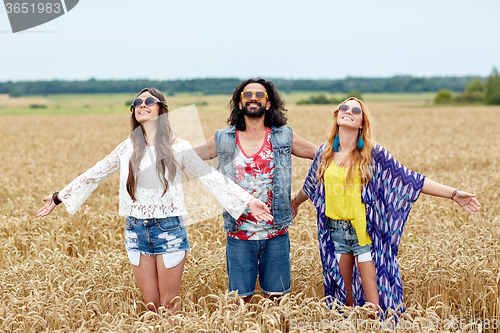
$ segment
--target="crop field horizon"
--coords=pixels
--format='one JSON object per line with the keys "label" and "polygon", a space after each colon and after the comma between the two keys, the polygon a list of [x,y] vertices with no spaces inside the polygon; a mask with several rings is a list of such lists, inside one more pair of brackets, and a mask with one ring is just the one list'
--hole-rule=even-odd
{"label": "crop field horizon", "polygon": [[[228,296],[225,251],[226,238],[222,230],[221,206],[196,180],[185,183],[185,200],[189,215],[186,221],[190,246],[183,276],[179,311],[174,317],[162,311],[158,314],[147,311],[134,279],[124,244],[124,218],[118,215],[118,172],[103,182],[75,215],[69,215],[62,204],[44,219],[35,217],[44,197],[58,191],[109,153],[128,136],[130,115],[124,102],[135,98],[134,93],[114,96],[32,96],[0,108],[2,131],[0,138],[0,332],[201,332],[240,332],[336,331],[349,332],[394,331],[394,322],[371,319],[368,308],[343,308],[341,312],[327,308],[324,301],[323,281],[318,247],[315,209],[309,201],[303,204],[290,230],[292,291],[275,303],[258,296],[249,304],[244,304],[239,296]],[[397,332],[441,331],[458,332],[497,332],[500,318],[500,192],[500,106],[431,106],[432,95],[398,96],[366,94],[365,100],[373,121],[375,141],[385,147],[401,164],[438,182],[476,194],[482,205],[480,212],[470,215],[450,200],[422,195],[414,205],[405,227],[398,256],[402,277],[406,310],[399,318]],[[298,135],[318,145],[322,144],[332,122],[334,105],[295,105],[296,100],[309,96],[310,92],[287,95],[288,123]],[[196,104],[204,136],[209,139],[216,130],[226,126],[228,96],[179,95],[166,97],[171,110],[190,104]],[[292,193],[300,188],[307,174],[311,161],[293,157]],[[30,108],[30,104],[44,104],[48,107],[40,109]]]}
{"label": "crop field horizon", "polygon": [[[102,93],[98,94],[66,94],[32,95],[17,97],[11,97],[7,94],[0,94],[0,115],[69,114],[103,114],[128,112],[129,106],[124,104],[131,102],[135,97],[135,93]],[[227,109],[231,95],[204,95],[200,93],[177,93],[172,96],[167,96],[168,106],[172,110],[195,103],[199,110],[218,111]],[[435,93],[367,93],[363,95],[363,100],[368,103],[373,102],[396,102],[411,105],[427,106],[432,105]],[[322,92],[299,92],[283,93],[287,105],[294,105],[298,100],[307,98],[313,95],[323,94],[328,98],[334,98],[342,99],[346,94]]]}

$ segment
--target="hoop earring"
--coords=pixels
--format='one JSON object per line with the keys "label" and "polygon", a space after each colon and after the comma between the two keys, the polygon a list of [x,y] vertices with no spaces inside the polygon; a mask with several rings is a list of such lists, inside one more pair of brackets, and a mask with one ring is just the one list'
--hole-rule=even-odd
{"label": "hoop earring", "polygon": [[358,134],[359,138],[357,142],[357,146],[359,150],[363,150],[362,149],[364,146],[364,142],[362,136],[362,129],[359,129],[359,133]]}

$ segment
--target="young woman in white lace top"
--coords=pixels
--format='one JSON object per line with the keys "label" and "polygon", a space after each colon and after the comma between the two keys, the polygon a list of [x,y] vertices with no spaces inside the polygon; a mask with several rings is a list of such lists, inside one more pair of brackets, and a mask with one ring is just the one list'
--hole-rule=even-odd
{"label": "young woman in white lace top", "polygon": [[187,236],[183,221],[187,213],[184,201],[181,178],[181,168],[185,167],[200,180],[203,184],[236,220],[248,206],[255,217],[260,220],[271,221],[272,217],[265,204],[254,198],[240,187],[212,168],[200,159],[188,142],[173,136],[168,119],[168,107],[162,92],[152,88],[145,88],[138,95],[131,107],[131,135],[106,157],[66,186],[63,190],[43,199],[47,203],[38,211],[37,216],[46,216],[62,201],[70,214],[74,214],[100,183],[116,171],[120,170],[119,214],[126,217],[125,242],[134,275],[148,309],[154,311],[163,306],[174,312],[178,310],[170,301],[180,294],[181,281],[186,251],[189,247]]}

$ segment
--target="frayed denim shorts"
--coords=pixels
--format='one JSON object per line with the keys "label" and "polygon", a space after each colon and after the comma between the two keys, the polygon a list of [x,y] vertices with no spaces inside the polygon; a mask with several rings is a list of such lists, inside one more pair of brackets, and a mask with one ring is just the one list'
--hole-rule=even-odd
{"label": "frayed denim shorts", "polygon": [[186,230],[183,223],[183,218],[178,216],[162,218],[155,218],[141,219],[130,216],[126,218],[125,233],[125,245],[131,259],[131,252],[140,253],[146,255],[154,255],[189,250],[189,245]]}
{"label": "frayed denim shorts", "polygon": [[367,253],[371,253],[371,244],[369,244],[362,246],[359,245],[357,234],[355,229],[350,221],[340,220],[334,220],[327,217],[327,224],[328,228],[331,233],[332,240],[334,241],[335,249],[336,254],[351,254],[354,256],[358,256]]}

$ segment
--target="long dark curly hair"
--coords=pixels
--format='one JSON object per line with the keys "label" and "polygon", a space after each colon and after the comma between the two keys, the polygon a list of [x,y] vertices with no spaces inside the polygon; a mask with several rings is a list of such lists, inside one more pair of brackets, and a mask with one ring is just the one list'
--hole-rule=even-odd
{"label": "long dark curly hair", "polygon": [[[164,189],[163,195],[168,191],[169,183],[165,177],[165,170],[168,169],[169,180],[172,182],[175,178],[177,170],[178,164],[174,157],[172,144],[175,140],[170,125],[168,118],[168,107],[164,95],[158,90],[154,88],[144,88],[137,96],[147,91],[153,96],[158,99],[159,111],[159,115],[156,122],[155,148],[156,152],[156,171],[163,185]],[[131,127],[130,138],[133,144],[133,151],[129,163],[129,172],[127,182],[127,191],[134,202],[136,201],[135,192],[137,185],[137,180],[140,170],[140,163],[145,153],[148,139],[144,130],[140,123],[135,119],[135,109],[132,105],[129,110],[132,112],[130,121]],[[136,129],[140,126],[142,130]]]}
{"label": "long dark curly hair", "polygon": [[287,120],[285,104],[274,84],[270,81],[260,78],[250,79],[244,81],[237,87],[233,93],[232,99],[229,104],[229,106],[231,113],[227,121],[230,126],[235,126],[237,130],[242,131],[246,130],[244,111],[240,108],[239,103],[241,100],[241,93],[248,84],[255,83],[259,83],[265,87],[271,106],[265,113],[264,125],[267,127],[275,126],[277,127],[286,125]]}

